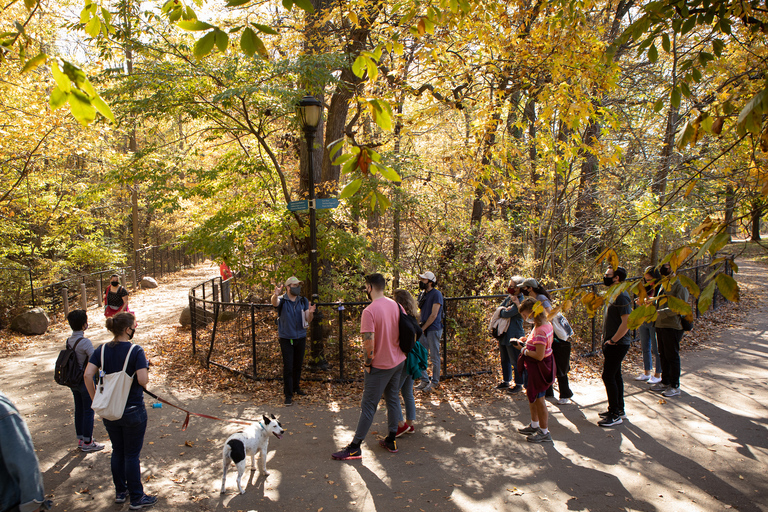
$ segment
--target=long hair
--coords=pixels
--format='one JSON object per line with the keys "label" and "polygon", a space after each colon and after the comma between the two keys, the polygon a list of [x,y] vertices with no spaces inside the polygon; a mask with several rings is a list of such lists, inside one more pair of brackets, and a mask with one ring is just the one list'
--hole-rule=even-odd
{"label": "long hair", "polygon": [[[533,307],[538,301],[531,297],[526,297],[520,305],[518,309],[519,313],[521,313],[529,311],[533,312]],[[547,316],[546,312],[542,307],[542,312],[534,316],[534,325],[539,326],[543,325],[547,320]]]}
{"label": "long hair", "polygon": [[[125,329],[132,327],[135,321],[135,316],[131,313],[125,313],[125,312],[106,319],[106,328],[116,336],[116,337],[124,333]],[[113,346],[118,343],[116,339],[109,342],[109,346]]]}
{"label": "long hair", "polygon": [[547,299],[551,301],[552,300],[550,295],[548,291],[544,287],[540,285],[540,286],[536,288],[532,287],[531,288],[535,293],[537,295],[543,295],[548,298]]}
{"label": "long hair", "polygon": [[407,314],[415,318],[417,317],[417,304],[414,298],[411,293],[402,289],[398,289],[393,292],[393,297],[396,302],[403,306]]}

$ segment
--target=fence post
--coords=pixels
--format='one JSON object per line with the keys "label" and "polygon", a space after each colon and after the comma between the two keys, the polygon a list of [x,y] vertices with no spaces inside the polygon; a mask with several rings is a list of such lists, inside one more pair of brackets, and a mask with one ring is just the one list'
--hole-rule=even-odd
{"label": "fence post", "polygon": [[35,298],[34,289],[33,278],[32,269],[29,269],[29,277],[31,296],[31,300],[32,306],[34,309],[35,305]]}
{"label": "fence post", "polygon": [[125,288],[127,289],[126,285],[126,281],[125,274],[123,273],[121,273],[119,277],[121,285]]}
{"label": "fence post", "polygon": [[218,303],[214,303],[213,314],[214,312],[214,322],[211,335],[211,340],[209,349],[206,361],[206,367],[209,367],[210,360],[214,346],[215,338],[217,329],[218,319]]}
{"label": "fence post", "polygon": [[221,282],[221,292],[222,302],[231,302],[231,279],[229,279]]}
{"label": "fence post", "polygon": [[155,246],[152,246],[152,260],[153,276],[154,278],[157,274],[156,273],[156,253]]}
{"label": "fence post", "polygon": [[257,372],[256,359],[257,361],[256,352],[256,341],[255,318],[255,308],[254,304],[250,304],[251,322],[251,341],[252,357],[253,377],[256,378],[257,376]]}
{"label": "fence post", "polygon": [[191,294],[189,298],[190,308],[190,314],[192,346],[192,352],[194,356],[196,352],[196,307],[195,290],[193,287],[191,290]]}
{"label": "fence post", "polygon": [[212,283],[212,287],[213,301],[215,302],[219,302],[219,287],[216,283]]}
{"label": "fence post", "polygon": [[136,269],[135,268],[131,270],[131,274],[133,290],[134,292],[138,290],[138,285]]}
{"label": "fence post", "polygon": [[339,352],[338,356],[339,364],[339,380],[344,379],[344,348],[343,325],[343,314],[345,309],[343,305],[340,305],[338,309],[339,315],[339,331],[338,336]]}
{"label": "fence post", "polygon": [[102,286],[101,277],[101,273],[100,275],[99,273],[97,281],[96,279],[97,291],[97,303],[99,307],[105,306],[104,305],[103,300],[104,296]]}
{"label": "fence post", "polygon": [[[83,311],[87,311],[88,308],[87,293],[86,283],[84,282],[82,283],[81,284],[81,304]],[[83,277],[83,280],[85,280],[85,277]]]}
{"label": "fence post", "polygon": [[66,286],[62,286],[61,290],[62,296],[62,306],[65,318],[68,315],[69,311],[68,293],[68,289]]}

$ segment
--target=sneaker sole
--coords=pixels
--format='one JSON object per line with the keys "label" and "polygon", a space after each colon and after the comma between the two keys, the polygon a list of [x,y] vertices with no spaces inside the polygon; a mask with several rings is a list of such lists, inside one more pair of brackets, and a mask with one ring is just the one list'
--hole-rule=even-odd
{"label": "sneaker sole", "polygon": [[382,441],[380,441],[379,444],[381,447],[385,449],[391,453],[396,453],[399,451],[396,447],[394,450],[390,448]]}
{"label": "sneaker sole", "polygon": [[362,456],[360,455],[356,456],[342,457],[336,457],[332,455],[332,459],[337,460],[358,460],[362,459]]}
{"label": "sneaker sole", "polygon": [[599,423],[598,421],[598,425],[601,427],[609,427],[622,424],[623,422],[624,421],[620,419],[620,420],[615,422],[609,423]]}
{"label": "sneaker sole", "polygon": [[527,439],[528,442],[536,444],[546,443],[550,443],[554,441],[550,438],[548,439],[538,439],[534,440],[530,439]]}
{"label": "sneaker sole", "polygon": [[522,431],[518,430],[518,433],[522,435],[529,436],[534,434],[536,433],[535,429],[534,431]]}

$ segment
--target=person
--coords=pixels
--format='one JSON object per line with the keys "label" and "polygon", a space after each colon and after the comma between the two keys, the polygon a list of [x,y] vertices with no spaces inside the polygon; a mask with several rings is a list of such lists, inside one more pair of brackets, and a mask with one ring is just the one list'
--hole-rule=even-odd
{"label": "person", "polygon": [[522,350],[520,360],[518,364],[522,363],[525,367],[527,374],[526,392],[529,402],[531,421],[526,427],[519,428],[518,432],[527,436],[527,441],[533,443],[552,442],[551,434],[548,428],[548,414],[545,399],[546,390],[553,384],[555,377],[555,362],[552,354],[553,334],[553,328],[544,310],[534,315],[533,310],[537,300],[527,296],[518,309],[520,314],[526,322],[533,323],[534,327],[525,340],[513,340],[516,344],[524,341],[525,346]]}
{"label": "person", "polygon": [[[401,408],[399,416],[398,427],[395,437],[400,437],[406,433],[411,434],[415,433],[415,428],[414,423],[416,415],[416,408],[413,390],[413,376],[404,368],[400,378],[400,383],[399,388],[406,412],[404,420]],[[406,314],[416,319],[418,312],[418,307],[416,302],[410,292],[402,289],[398,289],[393,292],[393,297],[396,302],[403,307]]]}
{"label": "person", "polygon": [[8,397],[0,391],[0,510],[6,511],[34,512],[51,509],[51,502],[45,499],[43,480],[30,432],[23,418],[16,407]]}
{"label": "person", "polygon": [[121,287],[119,277],[117,274],[113,274],[110,278],[110,286],[107,287],[105,294],[104,303],[105,307],[104,311],[105,317],[109,318],[120,313],[132,313],[128,308],[129,297],[129,293],[122,285]]}
{"label": "person", "polygon": [[[661,372],[660,359],[655,328],[655,322],[649,321],[640,325],[637,330],[639,334],[643,361],[643,373],[638,374],[635,378],[636,381],[647,382],[652,385],[661,382]],[[660,276],[657,269],[652,266],[647,266],[644,271],[643,282],[647,297],[643,306],[651,303],[658,294],[658,283]],[[654,363],[656,371],[653,373]]]}
{"label": "person", "polygon": [[[605,386],[608,403],[608,411],[601,414],[602,418],[597,424],[602,427],[608,427],[621,424],[626,417],[624,407],[624,389],[621,365],[629,349],[631,342],[628,324],[629,316],[632,310],[630,296],[625,290],[616,296],[613,302],[606,305],[603,330],[603,347],[604,363],[602,377]],[[610,287],[625,281],[627,274],[623,267],[618,266],[615,270],[609,266],[604,275],[604,285]]]}
{"label": "person", "polygon": [[225,259],[222,259],[221,263],[219,267],[221,278],[223,280],[227,280],[233,277],[233,274],[230,268],[227,264]]}
{"label": "person", "polygon": [[[74,422],[79,449],[85,452],[93,452],[103,450],[105,446],[92,439],[94,424],[94,412],[91,407],[91,399],[84,379],[77,388],[71,388],[74,400]],[[84,336],[84,332],[88,327],[87,311],[83,310],[73,310],[67,316],[67,320],[72,330],[72,334],[66,342],[68,348],[74,348],[79,367],[84,370],[94,350],[92,342]]]}
{"label": "person", "polygon": [[[158,498],[144,493],[141,477],[140,456],[147,425],[147,414],[143,398],[143,389],[148,383],[148,363],[143,349],[137,344],[134,349],[131,341],[136,331],[136,320],[132,313],[121,313],[107,319],[106,327],[114,336],[113,340],[95,349],[86,368],[84,377],[91,399],[95,397],[96,389],[94,378],[99,371],[108,374],[122,371],[127,358],[126,372],[133,377],[122,418],[115,420],[102,419],[112,445],[111,470],[116,492],[114,503],[122,504],[130,497],[130,509],[136,510],[153,506]],[[102,351],[105,365],[102,368]]]}
{"label": "person", "polygon": [[283,361],[284,406],[292,406],[294,395],[305,396],[306,392],[301,389],[300,382],[306,346],[307,326],[313,321],[316,305],[310,305],[308,300],[301,296],[301,285],[304,283],[295,276],[291,276],[285,282],[286,293],[281,296],[283,285],[276,287],[271,298],[272,305],[278,309],[278,335]]}
{"label": "person", "polygon": [[[560,406],[569,404],[574,394],[570,387],[568,375],[570,368],[570,361],[571,345],[568,340],[563,340],[553,334],[554,338],[553,347],[553,355],[556,367],[556,376],[558,384],[558,391],[559,397],[557,402]],[[522,292],[524,296],[532,298],[541,303],[549,319],[553,318],[552,309],[551,296],[545,287],[541,286],[535,278],[527,278],[523,283],[522,288]],[[546,397],[554,397],[554,390],[551,388],[546,391]]]}
{"label": "person", "polygon": [[[525,380],[524,372],[518,371],[517,364],[520,353],[520,348],[512,343],[511,339],[518,339],[524,336],[523,321],[518,309],[524,297],[520,288],[525,279],[520,275],[511,277],[506,289],[508,295],[502,302],[500,306],[499,317],[509,320],[509,325],[506,331],[498,340],[502,373],[502,382],[497,385],[497,389],[508,389],[510,393],[518,393],[522,391]],[[510,388],[510,382],[514,379],[514,386]]]}
{"label": "person", "polygon": [[382,395],[384,394],[387,408],[388,436],[378,443],[390,452],[397,453],[396,435],[398,428],[398,420],[401,414],[399,396],[400,377],[405,364],[406,355],[401,350],[399,344],[399,329],[400,307],[396,302],[384,295],[385,279],[379,272],[366,276],[365,281],[366,292],[372,302],[363,310],[361,321],[361,331],[365,353],[364,374],[364,388],[361,403],[361,411],[353,440],[348,446],[332,455],[333,459],[340,460],[361,459],[361,444],[369,430]]}
{"label": "person", "polygon": [[422,374],[421,381],[416,388],[425,393],[430,392],[439,385],[441,367],[440,342],[443,333],[442,312],[444,301],[442,293],[435,288],[436,280],[434,273],[429,271],[419,275],[419,287],[421,291],[418,297],[418,302],[420,310],[420,324],[423,334],[419,341],[427,349],[432,367],[432,377],[430,378],[426,369]]}
{"label": "person", "polygon": [[[663,396],[668,397],[681,396],[680,383],[681,365],[679,352],[680,348],[680,342],[684,333],[680,316],[678,313],[669,308],[669,304],[666,302],[657,306],[657,318],[655,325],[662,372],[661,381],[649,388],[654,391],[661,391]],[[659,270],[663,280],[657,298],[674,297],[687,303],[689,293],[672,272],[668,263],[661,266]]]}

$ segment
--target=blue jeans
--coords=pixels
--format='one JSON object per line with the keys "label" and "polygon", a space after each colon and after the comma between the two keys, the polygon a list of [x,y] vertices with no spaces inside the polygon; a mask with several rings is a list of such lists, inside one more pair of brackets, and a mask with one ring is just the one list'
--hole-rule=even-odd
{"label": "blue jeans", "polygon": [[499,347],[501,360],[502,374],[502,378],[503,382],[508,383],[512,380],[513,373],[514,371],[514,385],[525,385],[525,372],[519,373],[517,367],[517,362],[520,354],[520,350],[510,344],[511,345],[503,345],[499,342]]}
{"label": "blue jeans", "polygon": [[114,421],[102,420],[107,431],[112,444],[111,469],[116,493],[129,492],[131,503],[137,503],[144,494],[141,478],[140,456],[147,424],[147,413],[143,404],[126,410],[122,418]]}
{"label": "blue jeans", "polygon": [[78,388],[71,388],[74,400],[75,409],[74,414],[74,422],[77,438],[86,443],[91,443],[94,425],[94,412],[91,407],[92,401],[84,382],[82,382]]}
{"label": "blue jeans", "polygon": [[660,358],[657,341],[655,325],[651,322],[644,322],[638,329],[640,338],[643,360],[644,372],[650,372],[653,368],[655,363],[656,373],[661,373],[661,369]]}
{"label": "blue jeans", "polygon": [[[443,330],[426,331],[422,336],[419,341],[429,353],[429,360],[432,364],[432,376],[431,383],[438,384],[439,382],[441,367],[440,342]],[[427,370],[423,370],[421,379],[425,382],[430,382],[430,379]]]}
{"label": "blue jeans", "polygon": [[[400,391],[405,407],[406,412],[405,419],[411,421],[415,420],[416,411],[416,407],[413,392],[413,378],[404,368],[400,378]],[[403,421],[402,410],[400,409],[399,421]]]}
{"label": "blue jeans", "polygon": [[361,403],[361,411],[353,442],[358,444],[362,442],[369,430],[383,393],[387,404],[388,429],[393,436],[398,428],[398,419],[401,415],[399,395],[399,389],[401,374],[406,362],[402,362],[396,367],[389,369],[381,369],[373,367],[364,374],[364,388]]}

